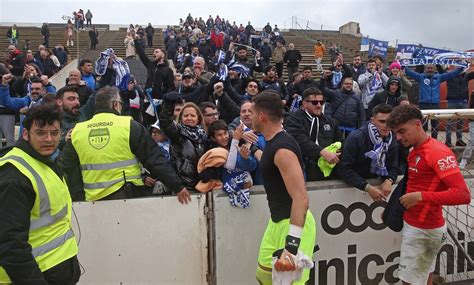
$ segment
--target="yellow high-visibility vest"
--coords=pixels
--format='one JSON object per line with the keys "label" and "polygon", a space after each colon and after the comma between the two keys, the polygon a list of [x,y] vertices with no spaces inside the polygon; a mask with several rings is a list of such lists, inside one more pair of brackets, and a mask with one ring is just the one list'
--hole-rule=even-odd
{"label": "yellow high-visibility vest", "polygon": [[131,151],[129,142],[130,138],[130,125],[132,118],[128,116],[121,116],[110,113],[98,113],[91,120],[76,124],[72,134],[72,143],[78,155],[80,161],[85,195],[87,201],[96,201],[113,193],[120,189],[126,182],[130,182],[138,186],[144,185],[141,176],[141,167],[136,157]]}
{"label": "yellow high-visibility vest", "polygon": [[[57,175],[52,169],[42,162],[32,157],[21,149],[15,147],[0,159],[0,167],[8,163],[12,164],[24,175],[29,179],[36,194],[35,201],[30,213],[30,225],[28,242],[32,248],[32,254],[36,261],[41,271],[43,272],[76,255],[78,251],[77,243],[71,225],[71,212],[72,202],[66,182]],[[0,284],[11,283],[11,281],[3,267],[0,267]]]}

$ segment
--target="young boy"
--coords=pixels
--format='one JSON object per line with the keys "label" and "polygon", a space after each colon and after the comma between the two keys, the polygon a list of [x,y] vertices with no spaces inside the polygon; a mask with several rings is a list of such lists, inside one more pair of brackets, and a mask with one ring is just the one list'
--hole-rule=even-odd
{"label": "young boy", "polygon": [[229,150],[229,154],[224,169],[222,176],[223,190],[229,196],[230,204],[235,207],[248,208],[250,205],[250,196],[249,189],[252,185],[252,181],[250,172],[255,170],[257,167],[257,162],[254,157],[250,155],[250,150],[244,145],[239,146],[239,142],[242,137],[244,127],[242,123],[234,132],[232,141],[229,147],[229,133],[227,129],[227,125],[223,120],[218,120],[210,124],[208,131],[209,136],[213,144]]}
{"label": "young boy", "polygon": [[[159,125],[159,121],[157,121],[152,125],[150,127],[150,133],[153,139],[158,145],[163,154],[167,161],[171,160],[170,159],[169,148],[170,143],[169,139],[165,136],[161,130]],[[148,187],[153,188],[152,194],[156,195],[171,194],[168,188],[160,181],[156,180],[149,176],[145,175],[143,177],[144,184]],[[147,169],[143,169],[144,173],[148,173]]]}

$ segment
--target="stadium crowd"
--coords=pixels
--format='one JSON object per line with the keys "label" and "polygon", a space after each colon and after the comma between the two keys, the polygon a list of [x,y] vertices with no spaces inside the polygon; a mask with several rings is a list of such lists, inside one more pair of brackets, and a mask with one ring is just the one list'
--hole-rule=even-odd
{"label": "stadium crowd", "polygon": [[[468,108],[467,82],[473,78],[473,73],[464,74],[460,68],[446,71],[439,65],[437,74],[433,65],[427,66],[418,73],[402,66],[396,61],[389,64],[380,56],[371,57],[364,65],[360,54],[355,54],[349,64],[334,44],[328,49],[318,40],[315,45],[315,61],[322,77],[316,79],[310,66],[300,67],[301,55],[293,43],[287,43],[276,25],[272,28],[269,23],[259,32],[249,22],[245,27],[218,16],[206,19],[194,18],[190,14],[176,27],[168,26],[163,32],[165,49],[156,48],[151,59],[145,53],[145,46],[153,48],[154,29],[150,22],[145,29],[138,25],[130,25],[124,40],[127,58],[138,57],[147,69],[146,85],[141,88],[131,74],[122,75],[113,62],[124,62],[110,51],[105,69],[101,74],[94,72],[94,59],[81,59],[78,70],[70,71],[66,86],[58,90],[47,80],[67,61],[67,54],[51,58],[65,48],[59,43],[53,52],[47,48],[47,40],[34,54],[30,49],[24,54],[12,44],[8,49],[8,56],[0,64],[2,79],[0,99],[0,123],[8,146],[14,145],[15,116],[22,118],[28,109],[51,98],[55,99],[63,114],[62,134],[59,158],[70,158],[63,148],[70,139],[70,132],[77,123],[89,120],[99,111],[95,107],[96,93],[106,86],[118,87],[107,91],[120,94],[122,106],[121,115],[129,116],[145,127],[188,192],[211,190],[197,187],[199,181],[219,180],[231,199],[231,204],[243,206],[249,203],[232,202],[235,196],[245,193],[247,198],[250,185],[263,184],[255,151],[264,148],[265,142],[261,134],[254,132],[250,115],[250,103],[262,90],[272,90],[278,94],[285,106],[286,114],[282,123],[286,131],[296,139],[303,153],[306,179],[310,181],[341,178],[349,184],[366,191],[375,199],[383,197],[405,168],[408,150],[399,145],[385,124],[386,118],[395,106],[411,103],[406,92],[413,86],[407,76],[419,82],[429,78],[435,82],[427,89],[425,84],[419,84],[419,105],[421,109],[439,108],[439,82],[448,81],[448,102],[457,108]],[[172,190],[143,168],[143,185],[131,185],[147,191],[135,191],[133,195],[170,194]],[[226,148],[228,156],[217,165],[202,169],[200,159],[217,147]],[[81,171],[67,172],[69,187],[75,200],[84,199]],[[82,10],[75,14],[74,28],[82,29],[87,17],[89,27],[91,15],[84,17]],[[466,146],[460,135],[463,127],[456,121],[456,146]],[[368,182],[368,178],[381,177],[385,183],[372,187]],[[323,68],[320,62],[327,52],[330,56],[332,64]],[[288,82],[283,81],[284,63],[288,72]],[[450,132],[445,143],[452,146]],[[255,73],[262,73],[262,80],[256,80]],[[432,136],[436,137],[436,124]]]}
{"label": "stadium crowd", "polygon": [[[41,31],[44,41],[35,53],[28,48],[22,52],[17,47],[19,34],[14,25],[7,33],[10,43],[5,58],[0,58],[0,126],[7,145],[0,152],[15,167],[1,166],[0,173],[12,177],[25,166],[17,156],[24,154],[30,165],[36,165],[35,159],[51,166],[56,175],[64,170],[66,182],[53,175],[49,176],[56,185],[66,184],[73,201],[92,201],[175,194],[180,203],[187,204],[191,198],[190,193],[222,189],[228,196],[233,207],[250,208],[250,188],[264,183],[265,149],[273,140],[267,141],[256,123],[286,130],[285,137],[300,146],[306,182],[339,179],[369,195],[375,201],[387,200],[399,175],[408,172],[409,145],[402,144],[387,122],[391,122],[394,128],[407,123],[406,118],[415,114],[409,121],[421,119],[418,108],[400,108],[408,115],[390,116],[396,106],[416,104],[420,109],[440,109],[440,83],[448,81],[448,107],[459,109],[471,107],[474,102],[468,95],[468,81],[474,78],[474,72],[465,72],[463,68],[428,65],[417,67],[416,71],[400,65],[398,61],[388,63],[380,56],[371,57],[363,64],[360,53],[354,54],[349,64],[334,43],[327,49],[319,39],[314,46],[317,79],[311,66],[299,66],[303,56],[294,43],[287,43],[277,26],[269,23],[257,31],[249,21],[245,27],[220,17],[194,18],[189,14],[177,27],[168,26],[163,32],[165,48],[155,48],[150,59],[145,51],[145,47],[154,48],[153,38],[155,33],[153,26],[129,25],[124,42],[126,59],[139,59],[147,70],[145,86],[139,86],[127,63],[110,48],[103,51],[98,59],[80,59],[78,68],[70,71],[64,87],[57,89],[49,79],[67,63],[67,52],[62,43],[50,50],[48,24],[44,24]],[[92,12],[80,9],[65,27],[65,46],[73,46],[72,30],[82,30],[86,19],[92,48],[96,49],[98,34],[91,22]],[[473,134],[467,144],[462,140],[463,122],[458,120],[447,124],[446,146],[467,146],[460,167],[465,166],[472,152]],[[255,121],[255,102],[269,114],[279,106],[264,106],[274,99],[285,109],[282,121],[266,121],[263,114]],[[4,179],[0,189],[25,186],[22,175],[19,179]],[[407,91],[413,88],[413,81],[418,83],[418,99],[415,103]],[[431,136],[437,139],[439,121],[431,119]],[[50,224],[60,228],[61,210],[58,217],[45,216]],[[457,191],[463,201],[452,198],[452,204],[469,202],[467,192]],[[73,266],[77,247],[69,244],[67,250]],[[20,140],[15,142],[14,133],[17,117],[20,125]],[[11,206],[11,214],[21,215],[21,207]],[[321,62],[327,53],[331,59],[330,65],[323,66]],[[14,270],[9,270],[10,278],[23,278]],[[70,205],[63,200],[54,202],[65,209]],[[456,142],[451,141],[451,128],[456,130]],[[12,194],[0,190],[0,199]],[[286,83],[283,76],[285,64],[288,77]],[[380,184],[372,184],[372,178],[379,178]],[[420,142],[425,134],[420,126]],[[24,172],[35,173],[26,167]],[[29,204],[32,197],[24,197]]]}

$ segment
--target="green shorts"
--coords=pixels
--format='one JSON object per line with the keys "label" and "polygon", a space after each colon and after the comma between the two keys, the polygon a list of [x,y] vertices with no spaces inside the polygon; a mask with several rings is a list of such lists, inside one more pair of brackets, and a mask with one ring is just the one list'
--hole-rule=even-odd
{"label": "green shorts", "polygon": [[[272,255],[276,250],[284,248],[285,246],[286,237],[289,231],[290,219],[285,219],[275,223],[270,219],[262,239],[259,251],[257,275],[259,271],[268,271],[271,277],[272,259]],[[312,259],[316,238],[316,226],[314,218],[311,212],[308,209],[300,243],[299,250],[303,251],[305,255]],[[304,269],[301,281],[304,284],[309,278],[310,269]]]}

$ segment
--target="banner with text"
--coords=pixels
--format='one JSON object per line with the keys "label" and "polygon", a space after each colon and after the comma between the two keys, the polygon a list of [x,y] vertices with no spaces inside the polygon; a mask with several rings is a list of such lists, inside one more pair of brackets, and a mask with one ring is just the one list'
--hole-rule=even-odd
{"label": "banner with text", "polygon": [[365,37],[361,39],[361,51],[368,51],[369,58],[371,56],[379,55],[383,57],[384,58],[386,58],[387,54],[388,46],[388,41],[382,41]]}

